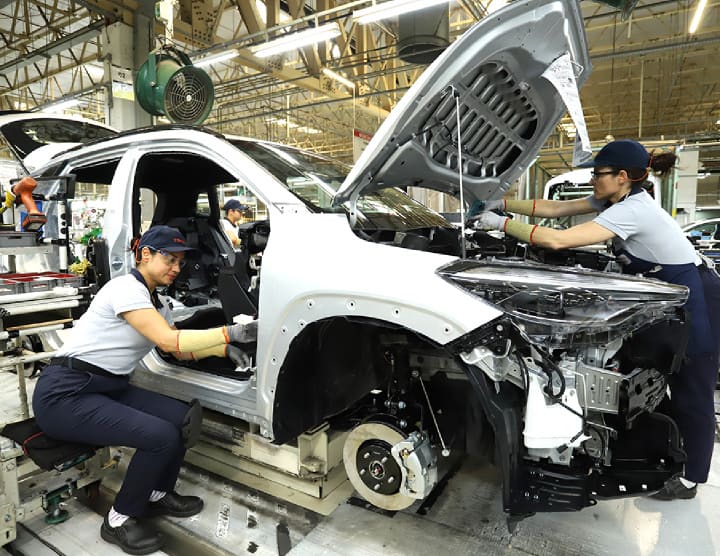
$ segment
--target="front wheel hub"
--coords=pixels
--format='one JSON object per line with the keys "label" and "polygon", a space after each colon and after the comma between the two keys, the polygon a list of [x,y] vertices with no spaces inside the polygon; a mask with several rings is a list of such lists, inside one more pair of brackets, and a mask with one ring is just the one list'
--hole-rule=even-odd
{"label": "front wheel hub", "polygon": [[375,439],[363,443],[357,453],[356,462],[358,473],[363,483],[377,493],[388,495],[397,493],[400,487],[402,476],[400,468],[391,453],[392,446],[383,440]]}
{"label": "front wheel hub", "polygon": [[413,504],[417,500],[400,492],[402,481],[402,474],[400,466],[391,454],[392,447],[405,439],[405,435],[399,430],[385,423],[367,422],[359,425],[349,432],[343,448],[343,462],[349,480],[360,496],[378,508],[390,511],[402,510]]}

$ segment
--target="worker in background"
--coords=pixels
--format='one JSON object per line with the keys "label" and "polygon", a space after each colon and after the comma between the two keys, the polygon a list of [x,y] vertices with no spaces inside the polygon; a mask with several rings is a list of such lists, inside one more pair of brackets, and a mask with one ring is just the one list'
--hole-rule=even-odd
{"label": "worker in background", "polygon": [[234,248],[239,247],[241,242],[238,236],[238,224],[243,217],[244,212],[249,208],[236,199],[229,199],[223,207],[226,215],[222,220],[222,226],[224,231]]}
{"label": "worker in background", "polygon": [[169,310],[159,299],[155,288],[170,285],[180,272],[187,247],[183,236],[176,228],[155,225],[141,237],[135,249],[137,267],[128,274],[113,279],[103,286],[72,330],[68,339],[41,373],[33,395],[33,408],[37,423],[46,434],[59,440],[101,446],[127,446],[137,449],[127,468],[125,479],[101,527],[101,538],[132,554],[146,554],[161,549],[163,536],[141,518],[162,515],[186,517],[199,513],[203,507],[202,498],[177,494],[174,489],[185,452],[198,438],[203,410],[196,401],[189,404],[129,384],[129,378],[141,359],[155,347],[184,359],[226,355],[237,362],[244,360],[244,354],[229,342],[245,343],[256,340],[256,322],[201,330],[177,330],[171,324]]}
{"label": "worker in background", "polygon": [[671,377],[670,390],[672,413],[682,435],[687,458],[683,475],[671,478],[653,497],[661,500],[688,499],[696,495],[696,485],[707,481],[713,448],[715,431],[714,392],[718,376],[718,347],[720,343],[720,277],[703,263],[675,220],[656,203],[642,186],[650,170],[665,175],[675,165],[676,157],[671,153],[649,154],[640,143],[630,140],[620,140],[609,143],[599,151],[595,159],[581,166],[593,168],[591,183],[595,192],[587,198],[566,201],[536,200],[500,200],[487,202],[483,208],[488,211],[497,209],[535,217],[551,218],[598,212],[594,220],[562,230],[521,223],[494,212],[483,212],[471,219],[477,228],[500,230],[530,244],[553,249],[575,248],[612,240],[613,250],[625,273],[638,274],[689,287],[689,296],[686,306],[690,322],[690,334],[685,361],[679,373]]}

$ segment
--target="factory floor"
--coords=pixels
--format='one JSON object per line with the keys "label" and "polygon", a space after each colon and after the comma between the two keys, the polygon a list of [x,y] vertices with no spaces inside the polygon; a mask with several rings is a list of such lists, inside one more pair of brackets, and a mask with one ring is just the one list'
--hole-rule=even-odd
{"label": "factory floor", "polygon": [[[513,534],[509,534],[501,507],[501,485],[494,467],[465,461],[453,476],[431,506],[416,504],[391,516],[367,509],[353,499],[340,505],[332,514],[326,517],[189,466],[183,469],[178,487],[180,493],[201,495],[207,504],[201,514],[187,519],[164,518],[156,523],[170,537],[165,551],[156,553],[174,556],[192,556],[241,554],[313,556],[328,555],[489,555],[509,555],[708,556],[720,553],[720,448],[716,452],[708,483],[700,486],[696,499],[664,502],[642,497],[599,502],[596,506],[574,513],[539,514],[521,522]],[[42,516],[19,525],[18,539],[0,550],[9,554],[39,556],[65,554],[75,556],[101,556],[123,554],[120,550],[103,542],[98,533],[104,511],[122,478],[121,469],[104,484],[106,497],[90,508],[76,500],[69,500],[70,519],[59,525],[45,525]],[[5,410],[3,420],[14,417],[11,400],[15,375],[0,372],[0,402]]]}

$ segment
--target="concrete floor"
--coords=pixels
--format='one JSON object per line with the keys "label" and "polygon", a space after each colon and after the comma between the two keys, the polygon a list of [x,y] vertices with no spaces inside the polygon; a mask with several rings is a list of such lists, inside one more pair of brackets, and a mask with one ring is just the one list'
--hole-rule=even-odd
{"label": "concrete floor", "polygon": [[[523,521],[513,535],[509,535],[501,505],[501,487],[495,470],[488,466],[465,463],[452,478],[426,515],[417,514],[417,504],[391,517],[348,503],[342,504],[327,518],[236,484],[231,484],[197,469],[184,469],[178,484],[179,492],[203,495],[207,505],[201,514],[189,519],[163,519],[158,525],[174,538],[163,554],[184,556],[244,554],[309,556],[332,555],[350,556],[450,554],[454,555],[514,555],[709,556],[720,553],[720,456],[717,448],[708,484],[700,486],[695,500],[664,502],[644,498],[604,501],[581,512],[558,514],[539,514]],[[26,524],[32,534],[24,533],[13,547],[22,553],[37,556],[59,553],[86,556],[120,553],[99,539],[101,516],[72,501],[73,517],[64,524],[48,527],[40,520]],[[5,420],[13,417],[12,396],[18,378],[8,373],[0,373],[0,396]],[[122,472],[108,482],[111,489],[121,480]],[[44,544],[51,540],[56,551],[52,551]]]}
{"label": "concrete floor", "polygon": [[697,498],[687,501],[662,502],[646,498],[634,498],[599,502],[597,506],[576,513],[558,514],[539,514],[522,522],[514,535],[508,534],[500,505],[501,487],[493,471],[487,468],[463,468],[451,480],[446,490],[426,516],[404,512],[391,519],[348,505],[343,506],[316,527],[290,554],[296,555],[447,554],[484,554],[489,555],[522,554],[564,556],[576,555],[649,556],[681,555],[706,556],[720,554],[720,460],[720,455],[715,459],[710,482],[699,489]]}

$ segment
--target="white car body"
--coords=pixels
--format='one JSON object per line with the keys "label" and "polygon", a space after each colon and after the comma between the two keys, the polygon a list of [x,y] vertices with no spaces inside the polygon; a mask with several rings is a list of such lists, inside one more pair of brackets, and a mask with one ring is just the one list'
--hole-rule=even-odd
{"label": "white car body", "polygon": [[[543,75],[556,60],[568,56],[583,71],[575,77],[580,85],[591,70],[579,8],[575,0],[530,0],[513,3],[474,26],[428,68],[376,134],[353,170],[297,149],[175,125],[127,132],[57,154],[33,173],[39,180],[75,179],[111,186],[101,239],[89,251],[96,285],[132,270],[131,240],[142,232],[138,204],[145,189],[157,197],[152,223],[177,226],[198,249],[166,294],[179,325],[206,316],[205,326],[225,324],[240,312],[259,316],[258,343],[242,347],[255,356],[252,379],[206,361],[184,363],[154,349],[135,372],[136,383],[181,399],[199,398],[203,406],[258,425],[265,438],[281,444],[324,422],[350,429],[343,460],[353,485],[373,504],[397,510],[428,494],[437,479],[437,456],[449,442],[471,452],[495,447],[504,482],[503,508],[514,517],[534,512],[580,510],[601,497],[632,495],[657,488],[683,465],[675,424],[655,411],[683,354],[685,288],[650,280],[532,262],[533,249],[506,238],[496,259],[479,232],[462,239],[449,222],[393,188],[412,184],[457,194],[462,179],[466,201],[499,197],[527,167],[566,109],[561,96]],[[240,230],[244,247],[235,253],[221,228],[218,192],[228,184],[245,188],[267,209],[267,220],[249,223]],[[369,469],[359,456],[368,445],[382,455]],[[457,131],[457,107],[463,115]],[[647,448],[640,438],[655,439]]]}
{"label": "white car body", "polygon": [[682,227],[682,230],[697,250],[714,264],[716,268],[720,265],[720,218],[711,218],[703,220],[692,222]]}

